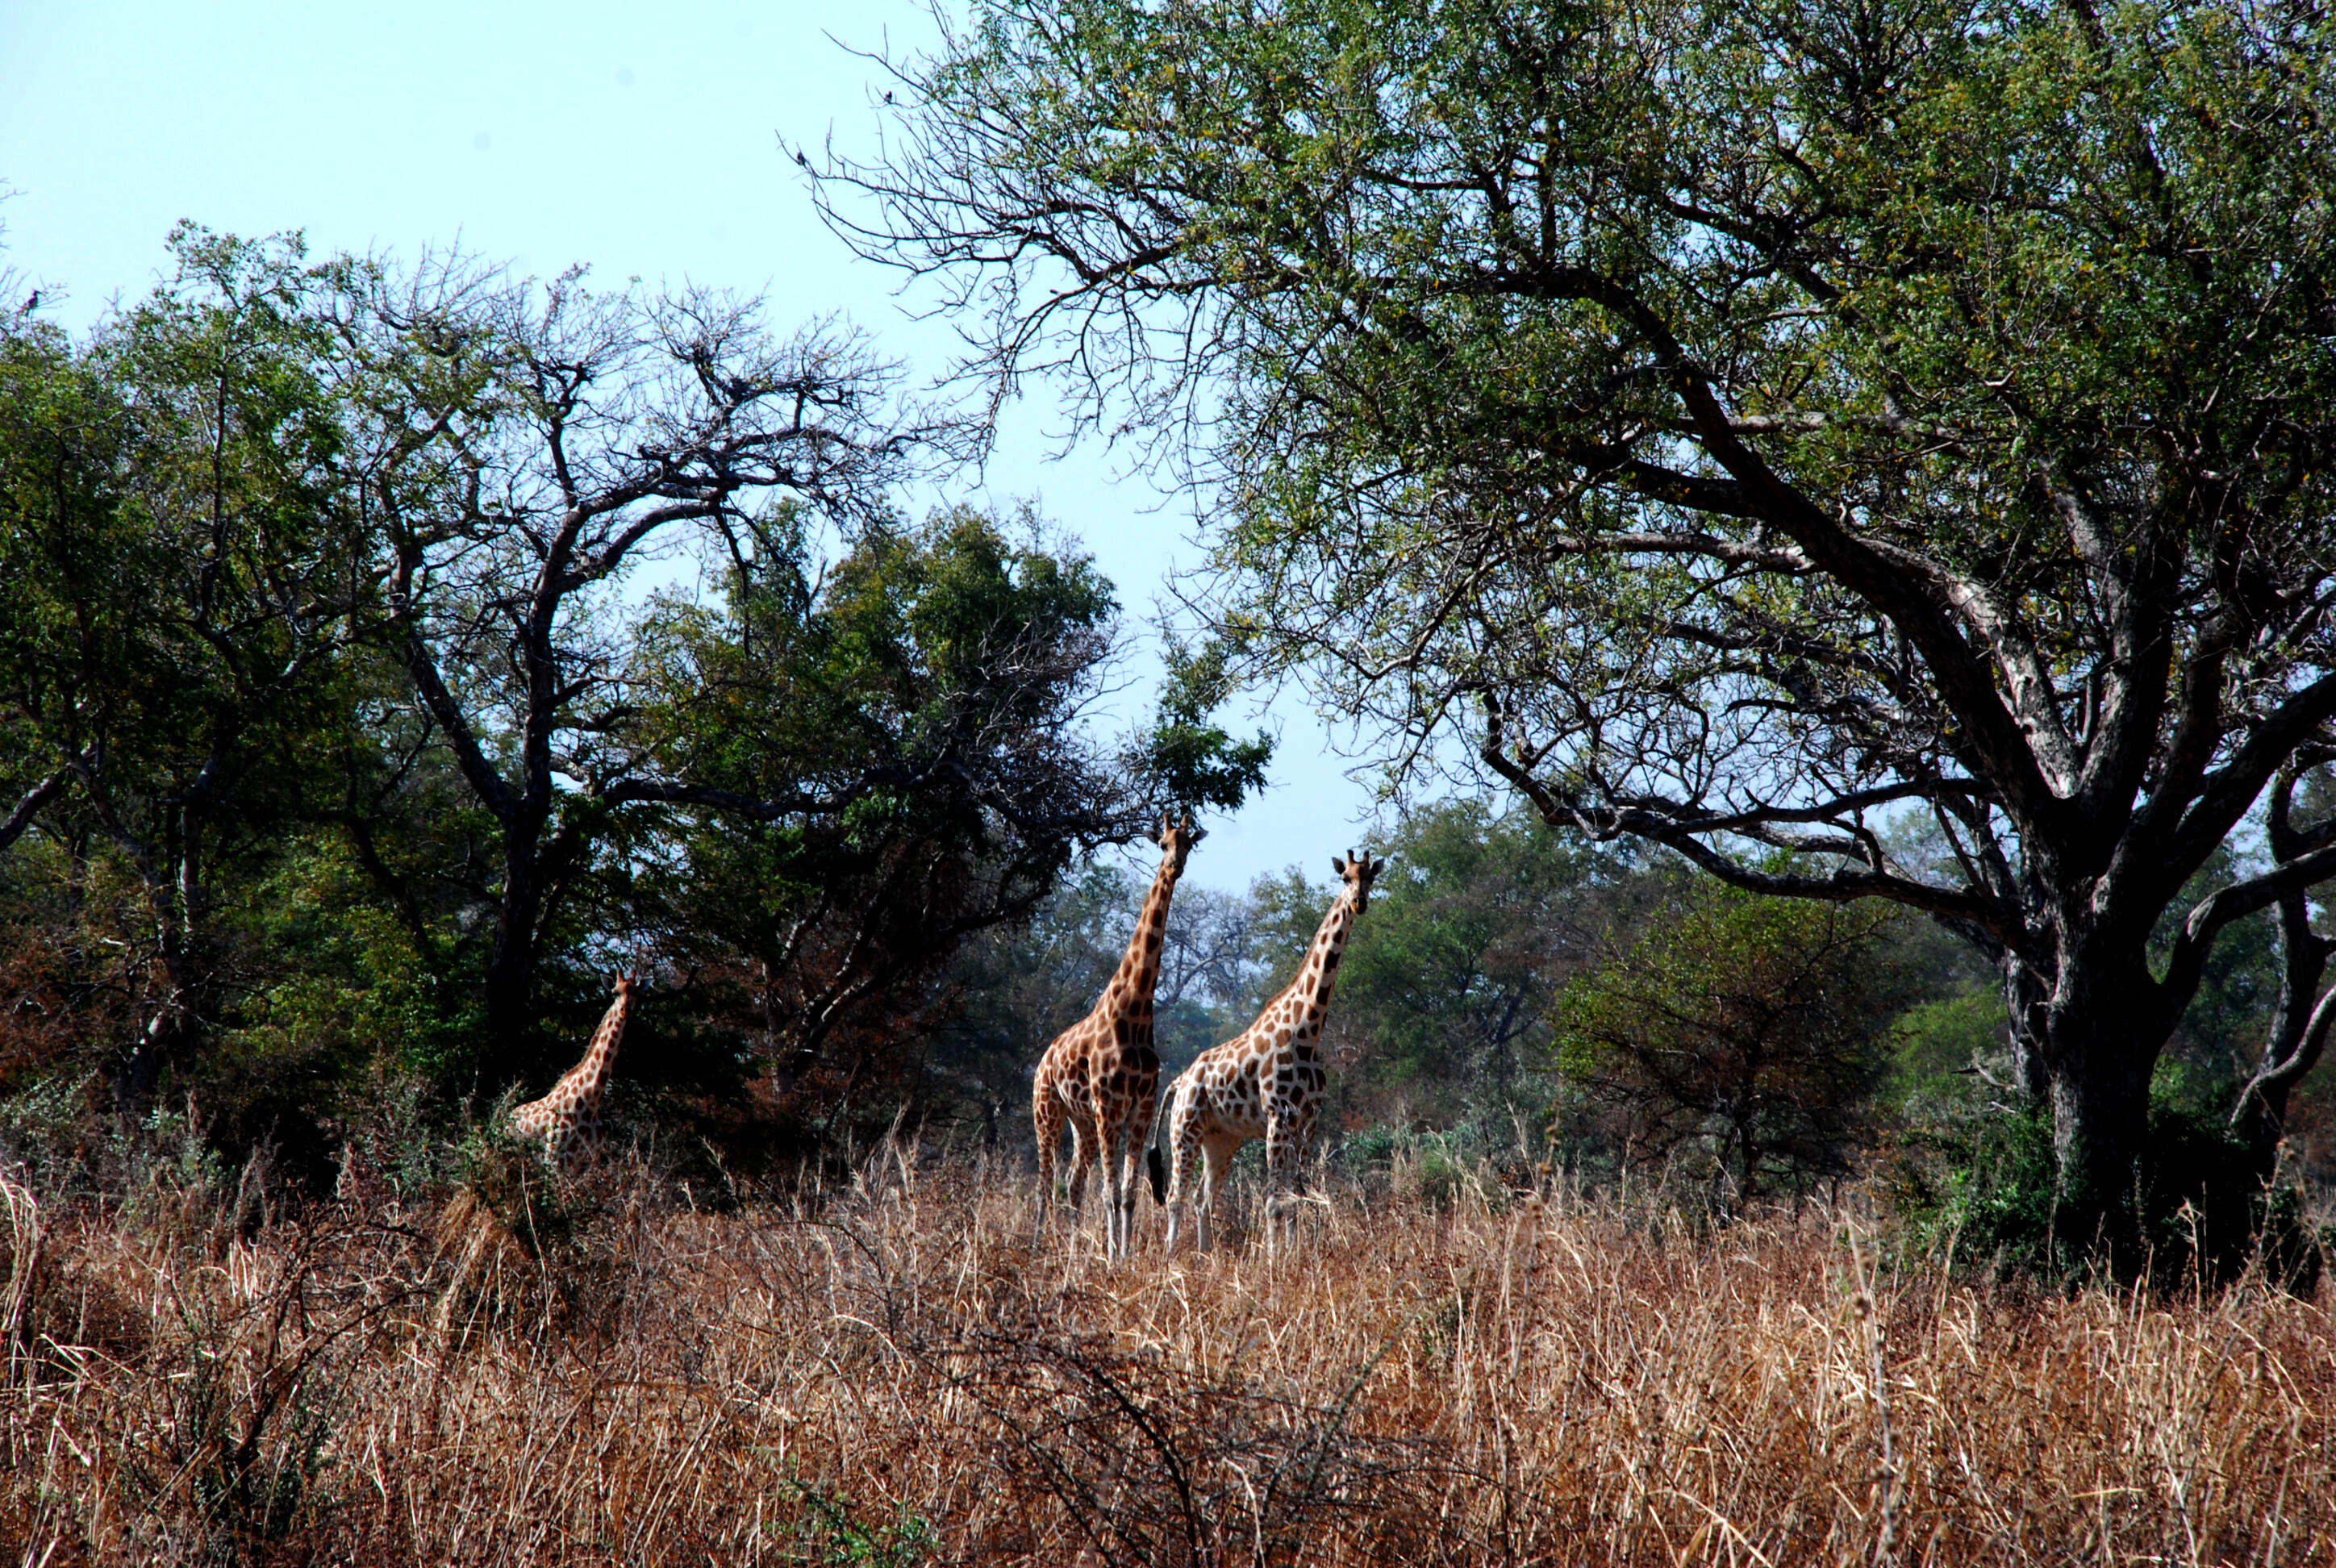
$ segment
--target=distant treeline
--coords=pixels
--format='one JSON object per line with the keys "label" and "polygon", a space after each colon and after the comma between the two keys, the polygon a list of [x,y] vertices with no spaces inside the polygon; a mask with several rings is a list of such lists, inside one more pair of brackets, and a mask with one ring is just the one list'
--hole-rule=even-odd
{"label": "distant treeline", "polygon": [[[1415,811],[1380,850],[1391,859],[1353,936],[1326,1030],[1333,1075],[1323,1125],[1335,1154],[1366,1166],[1404,1147],[1435,1164],[1551,1164],[1595,1187],[1635,1180],[1723,1211],[1752,1199],[1796,1197],[1883,1160],[1904,1185],[1942,1181],[1979,1159],[2009,1159],[1997,1135],[2048,1139],[2049,1129],[2003,1106],[2009,1044],[1999,981],[1965,944],[1927,919],[1884,906],[1821,904],[1739,893],[1657,851],[1594,843],[1546,827],[1529,812],[1461,800]],[[931,1044],[926,1102],[998,1141],[1026,1140],[1028,1066],[1053,1035],[1085,1010],[1116,961],[1144,889],[1134,872],[1096,865],[1041,906],[1031,924],[985,934],[952,969],[962,1003]],[[1204,845],[1172,907],[1158,995],[1158,1039],[1169,1071],[1238,1030],[1291,975],[1335,887],[1295,867],[1235,895],[1201,886]],[[2226,943],[2160,1075],[2160,1097],[2175,1119],[2216,1119],[2258,1054],[2278,981],[2273,932],[2258,920]],[[2314,1079],[2292,1120],[2292,1154],[2319,1183],[2336,1177],[2327,1092]],[[1893,846],[1913,863],[1950,852],[1915,833]]]}

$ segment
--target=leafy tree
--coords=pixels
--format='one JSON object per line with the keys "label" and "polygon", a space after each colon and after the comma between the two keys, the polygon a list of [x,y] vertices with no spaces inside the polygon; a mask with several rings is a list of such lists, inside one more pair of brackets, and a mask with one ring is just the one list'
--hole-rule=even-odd
{"label": "leafy tree", "polygon": [[1210,717],[1231,693],[1225,647],[1214,641],[1195,649],[1172,638],[1166,648],[1166,677],[1154,721],[1143,740],[1144,770],[1163,781],[1172,799],[1183,803],[1231,810],[1262,786],[1274,745],[1270,735],[1261,731],[1246,742],[1237,742]]}
{"label": "leafy tree", "polygon": [[1874,1098],[1888,1067],[1887,1027],[1911,998],[1910,977],[1890,960],[1894,914],[1871,906],[1832,906],[1760,897],[1713,882],[1696,884],[1621,958],[1571,982],[1556,1008],[1559,1067],[1615,1120],[1609,1137],[1639,1159],[1666,1160],[1692,1150],[1708,1159],[1714,1197],[1723,1212],[1780,1186],[1800,1192],[1815,1180],[1846,1175],[1873,1129]]}
{"label": "leafy tree", "polygon": [[172,235],[176,276],[76,350],[53,327],[15,325],[0,332],[0,725],[8,743],[0,770],[21,793],[0,833],[0,850],[39,821],[72,904],[111,907],[92,940],[119,950],[106,978],[130,1030],[110,1063],[121,1103],[137,1108],[229,1003],[239,962],[223,949],[221,882],[266,861],[284,823],[302,819],[320,786],[313,736],[344,724],[353,701],[344,658],[368,594],[361,499],[336,414],[331,346],[316,306],[329,285],[293,242],[244,243],[183,226]]}
{"label": "leafy tree", "polygon": [[[2182,894],[2283,769],[2325,738],[2336,705],[2330,626],[2336,355],[2329,353],[2336,123],[2325,112],[2336,22],[2275,0],[1666,0],[1651,6],[1309,0],[1272,7],[1104,0],[987,0],[936,58],[901,65],[903,133],[879,165],[830,164],[822,183],[834,226],[988,322],[975,367],[1007,385],[1036,371],[1066,377],[1092,425],[1186,447],[1221,499],[1222,630],[1262,669],[1304,667],[1331,702],[1383,724],[1400,758],[1471,755],[1553,823],[1659,842],[1739,889],[1833,901],[1878,897],[1947,920],[1997,967],[2007,996],[2018,1093],[2049,1106],[2061,1204],[2132,1259],[2152,1074],[2227,927],[2336,872],[2336,826],[2299,829],[2282,854],[2188,904]],[[1897,803],[1931,815],[1957,851],[1943,879],[1893,862],[1872,813]],[[2149,947],[2169,908],[2179,926],[2160,966]]]}
{"label": "leafy tree", "polygon": [[1969,1085],[1980,1069],[1974,1066],[2000,1057],[2008,1032],[2000,992],[1991,987],[1971,987],[1914,1004],[1896,1022],[1892,1031],[1893,1066],[1885,1096],[1898,1108],[1921,1121],[1942,1108],[1951,1113],[1972,1097]]}
{"label": "leafy tree", "polygon": [[[612,738],[667,777],[694,780],[686,799],[634,811],[607,869],[627,927],[680,969],[736,989],[716,1010],[771,1074],[770,1086],[799,1120],[877,1089],[899,1090],[949,994],[941,971],[966,939],[994,926],[1027,921],[1075,860],[1107,840],[1131,838],[1153,797],[1083,732],[1116,618],[1109,585],[1085,559],[1013,542],[993,521],[958,511],[915,531],[876,526],[819,575],[801,533],[736,574],[726,607],[665,599],[644,625],[627,685],[636,704]],[[785,800],[805,803],[785,813],[686,807]]]}
{"label": "leafy tree", "polygon": [[[1152,723],[1106,743],[1086,715],[1118,628],[1113,589],[1084,556],[1035,528],[957,511],[914,528],[891,511],[887,486],[957,446],[960,428],[899,401],[891,370],[832,325],[774,340],[747,306],[706,296],[593,295],[574,274],[541,287],[443,258],[403,274],[365,258],[309,262],[296,239],[248,243],[187,228],[174,236],[180,276],[77,344],[22,315],[0,318],[0,1088],[102,1066],[135,1112],[177,1071],[223,1142],[270,1142],[316,1170],[366,1094],[408,1105],[401,1076],[481,1101],[574,1049],[540,1024],[580,1025],[604,1004],[608,964],[652,958],[676,984],[646,1010],[627,1085],[711,1130],[769,1132],[774,1112],[814,1133],[902,1084],[954,998],[946,966],[968,936],[1028,919],[1070,865],[1171,803],[1232,805],[1262,777],[1266,746],[1237,744],[1207,720],[1222,681],[1203,657],[1183,659]],[[695,568],[700,590],[644,595],[644,568]]]}
{"label": "leafy tree", "polygon": [[483,976],[487,1027],[498,1040],[523,1038],[546,924],[622,809],[641,804],[686,804],[765,820],[852,808],[879,781],[851,779],[831,794],[737,794],[686,774],[671,775],[627,739],[626,627],[618,595],[628,574],[659,546],[715,546],[737,564],[788,550],[789,540],[762,533],[779,499],[802,498],[850,519],[879,516],[887,487],[949,432],[891,400],[891,372],[857,337],[825,324],[775,340],[759,325],[755,307],[700,292],[649,299],[630,289],[595,295],[574,271],[541,287],[450,260],[400,276],[371,262],[343,260],[334,318],[351,364],[384,556],[385,644],[402,663],[423,713],[501,842],[494,933]]}
{"label": "leafy tree", "polygon": [[[875,883],[767,863],[776,900],[813,886],[836,909],[921,926],[934,955],[1000,911],[1026,915],[1076,847],[1134,835],[1140,816],[1128,788],[1224,806],[1256,784],[1266,755],[1207,726],[1205,681],[1180,674],[1158,724],[1118,768],[1084,752],[1071,735],[1116,609],[1091,566],[1007,547],[995,530],[964,517],[921,539],[891,516],[890,487],[963,448],[965,428],[896,396],[897,372],[832,323],[774,339],[754,305],[708,295],[591,294],[574,273],[540,287],[447,263],[402,278],[354,260],[342,265],[341,327],[365,388],[385,555],[386,633],[434,735],[501,838],[495,932],[483,971],[488,1039],[523,1040],[536,966],[570,897],[618,846],[686,814],[700,835],[686,862],[696,871],[720,841],[752,861],[795,833],[864,852],[916,841],[957,870],[905,852]],[[622,608],[627,576],[657,550],[694,557],[731,592],[725,616],[673,609],[642,628]],[[839,936],[834,984],[803,993],[812,1015],[781,1030],[799,1061],[821,1050],[844,999],[890,983],[871,954],[909,949]],[[828,971],[793,949],[764,947],[760,957],[791,977]]]}

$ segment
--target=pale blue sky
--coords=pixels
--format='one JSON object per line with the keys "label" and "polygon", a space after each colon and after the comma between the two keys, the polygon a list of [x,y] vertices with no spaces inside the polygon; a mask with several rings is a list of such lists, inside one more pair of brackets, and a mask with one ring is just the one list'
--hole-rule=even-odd
{"label": "pale blue sky", "polygon": [[[304,229],[315,250],[391,248],[404,255],[450,242],[539,274],[584,261],[603,279],[690,280],[768,295],[774,324],[839,310],[872,330],[886,351],[929,374],[944,366],[952,341],[945,323],[910,321],[891,295],[897,276],[855,260],[817,221],[803,180],[778,145],[822,141],[865,152],[875,146],[874,69],[825,36],[861,48],[913,48],[932,33],[922,7],[883,0],[845,6],[707,0],[663,6],[418,2],[385,7],[225,0],[204,5],[0,0],[0,267],[44,289],[44,312],[74,330],[156,280],[166,229],[180,217],[244,235]],[[996,503],[1027,495],[1093,550],[1144,638],[1163,574],[1194,560],[1190,505],[1098,449],[1048,463],[1050,407],[1031,401],[1015,408],[986,477],[960,481],[950,492]],[[1319,881],[1371,820],[1369,792],[1348,782],[1323,732],[1293,693],[1270,713],[1283,737],[1270,793],[1232,820],[1216,821],[1190,875],[1228,888],[1296,861]],[[1135,698],[1149,689],[1152,657],[1138,650]]]}

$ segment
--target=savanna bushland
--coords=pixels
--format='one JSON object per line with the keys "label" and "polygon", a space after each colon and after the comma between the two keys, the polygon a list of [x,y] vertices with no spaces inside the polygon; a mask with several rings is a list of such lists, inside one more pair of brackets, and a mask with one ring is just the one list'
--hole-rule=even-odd
{"label": "savanna bushland", "polygon": [[[798,160],[828,227],[963,327],[970,356],[938,384],[842,322],[785,323],[764,300],[520,276],[466,255],[349,256],[180,227],[167,281],[74,336],[28,307],[0,315],[0,1540],[26,1562],[2308,1563],[2336,1539],[2336,1333],[2321,1278],[2336,1128],[2325,1069],[2336,836],[2333,18],[2312,5],[1666,0],[1653,5],[977,0],[927,57],[876,58],[897,135]],[[1274,766],[1227,705],[1280,681],[1346,719],[1388,793],[1369,847],[1390,860],[1344,958],[1324,1039],[1331,1079],[1294,1256],[1254,1247],[1255,1151],[1238,1164],[1217,1251],[1106,1264],[1089,1214],[1033,1237],[1029,1072],[1119,963],[1143,884],[1122,854],[1169,811],[1236,812]],[[997,402],[1030,385],[1064,395],[1075,429],[1188,479],[1210,552],[1139,703],[1113,672],[1134,630],[1069,518],[938,504],[985,450]],[[1167,1070],[1238,1030],[1290,976],[1333,891],[1316,865],[1226,888],[1199,851],[1171,909],[1153,1010]],[[640,977],[596,1162],[556,1168],[502,1120],[574,1061],[619,971]]]}

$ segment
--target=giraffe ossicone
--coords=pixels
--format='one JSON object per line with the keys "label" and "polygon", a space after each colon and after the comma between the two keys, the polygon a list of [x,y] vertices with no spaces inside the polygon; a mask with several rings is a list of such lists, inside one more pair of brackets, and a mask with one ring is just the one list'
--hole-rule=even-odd
{"label": "giraffe ossicone", "polygon": [[600,1144],[599,1111],[615,1055],[621,1042],[628,1018],[635,979],[627,972],[615,979],[615,995],[581,1058],[544,1096],[519,1106],[511,1113],[510,1125],[516,1136],[541,1141],[554,1162],[568,1165],[599,1154]]}
{"label": "giraffe ossicone", "polygon": [[1103,1175],[1106,1258],[1122,1260],[1129,1251],[1139,1163],[1150,1140],[1159,1078],[1159,1062],[1153,1045],[1153,1001],[1172,892],[1192,848],[1206,835],[1186,813],[1180,819],[1164,818],[1150,836],[1163,851],[1125,954],[1093,1009],[1049,1045],[1034,1076],[1033,1111],[1038,1150],[1037,1239],[1044,1240],[1059,1140],[1066,1125],[1072,1139],[1066,1198],[1074,1213],[1080,1207],[1088,1168],[1099,1163]]}
{"label": "giraffe ossicone", "polygon": [[1168,1093],[1167,1161],[1156,1147],[1150,1152],[1153,1193],[1169,1211],[1166,1251],[1174,1252],[1185,1201],[1193,1200],[1196,1243],[1202,1251],[1210,1249],[1210,1217],[1214,1199],[1241,1145],[1260,1138],[1267,1144],[1266,1222],[1270,1253],[1275,1245],[1277,1225],[1293,1229],[1298,1170],[1312,1135],[1328,1077],[1319,1045],[1344,946],[1387,860],[1352,854],[1331,862],[1344,886],[1326,914],[1294,979],[1241,1034],[1204,1052],[1173,1083]]}

